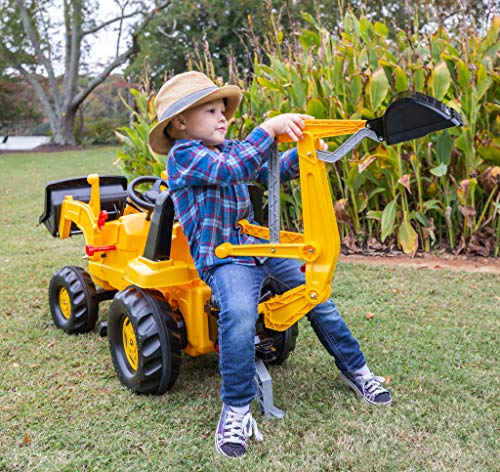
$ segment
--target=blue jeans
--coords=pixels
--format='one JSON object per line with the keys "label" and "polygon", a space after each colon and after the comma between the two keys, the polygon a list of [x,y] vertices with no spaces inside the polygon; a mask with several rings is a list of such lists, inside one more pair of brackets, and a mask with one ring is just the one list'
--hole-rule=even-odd
{"label": "blue jeans", "polygon": [[[269,258],[263,263],[256,266],[247,266],[231,263],[218,266],[204,272],[203,278],[210,287],[220,310],[218,324],[219,368],[222,379],[221,396],[223,402],[232,406],[243,406],[249,404],[256,395],[256,387],[254,382],[255,368],[255,347],[254,343],[255,325],[258,315],[258,302],[262,283],[268,277],[273,277],[290,289],[304,283],[305,278],[300,269],[299,261],[292,259]],[[318,338],[329,353],[333,356],[338,369],[345,372],[354,372],[364,366],[366,362],[358,342],[353,336],[339,313],[332,299],[330,299],[314,308],[307,316]]]}

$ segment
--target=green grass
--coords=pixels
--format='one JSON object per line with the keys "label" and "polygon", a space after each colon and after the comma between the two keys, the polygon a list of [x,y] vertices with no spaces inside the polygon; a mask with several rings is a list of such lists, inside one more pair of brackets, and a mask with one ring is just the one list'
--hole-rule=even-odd
{"label": "green grass", "polygon": [[[391,376],[392,407],[372,408],[359,401],[339,380],[334,365],[305,320],[301,322],[297,348],[285,365],[271,368],[276,404],[287,411],[285,420],[265,421],[254,408],[265,443],[252,442],[246,459],[233,462],[215,455],[212,437],[219,413],[217,356],[184,357],[181,374],[172,392],[160,397],[137,396],[129,393],[115,377],[106,341],[95,332],[79,336],[68,336],[53,326],[47,303],[47,290],[52,272],[65,265],[81,265],[84,244],[80,237],[62,241],[52,238],[43,226],[36,225],[44,204],[44,186],[47,181],[91,173],[120,173],[113,165],[114,149],[102,148],[70,153],[0,155],[1,250],[0,372],[0,471],[211,471],[215,470],[290,471],[498,471],[498,327],[500,276],[494,275],[341,264],[337,270],[334,287],[335,300],[377,374]],[[105,316],[107,304],[102,306],[101,316]]]}

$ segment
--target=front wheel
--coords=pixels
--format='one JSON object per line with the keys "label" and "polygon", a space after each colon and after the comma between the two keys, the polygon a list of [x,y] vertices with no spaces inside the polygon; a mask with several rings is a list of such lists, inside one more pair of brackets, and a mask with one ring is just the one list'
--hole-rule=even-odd
{"label": "front wheel", "polygon": [[114,368],[122,384],[135,393],[160,395],[172,388],[179,374],[181,359],[181,341],[176,322],[169,305],[161,295],[156,292],[145,290],[132,286],[120,292],[116,295],[110,307],[107,330],[110,350]]}
{"label": "front wheel", "polygon": [[98,315],[98,304],[96,288],[89,275],[83,268],[72,266],[67,266],[55,272],[50,282],[49,289],[49,301],[50,309],[55,325],[59,328],[70,334],[84,333],[94,329]]}

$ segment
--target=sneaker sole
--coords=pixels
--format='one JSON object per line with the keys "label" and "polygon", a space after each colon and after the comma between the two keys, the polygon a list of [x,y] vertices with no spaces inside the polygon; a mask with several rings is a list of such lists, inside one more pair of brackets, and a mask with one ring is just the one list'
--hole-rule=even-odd
{"label": "sneaker sole", "polygon": [[387,405],[391,404],[392,400],[392,397],[389,401],[385,402],[373,402],[366,398],[363,394],[359,392],[359,390],[355,384],[346,377],[345,377],[341,371],[339,371],[339,375],[342,381],[349,387],[366,403],[372,405],[378,406]]}

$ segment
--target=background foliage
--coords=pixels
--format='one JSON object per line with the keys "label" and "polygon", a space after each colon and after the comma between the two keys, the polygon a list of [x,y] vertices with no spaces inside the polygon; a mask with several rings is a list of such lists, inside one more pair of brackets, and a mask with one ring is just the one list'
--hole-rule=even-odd
{"label": "background foliage", "polygon": [[294,42],[294,33],[308,24],[301,16],[302,11],[308,12],[330,32],[336,32],[342,29],[343,14],[348,7],[358,16],[365,15],[370,19],[384,22],[391,26],[392,33],[396,25],[409,31],[431,31],[441,24],[454,33],[472,26],[479,31],[485,30],[492,15],[499,7],[498,0],[462,0],[458,2],[451,0],[421,0],[417,2],[409,2],[405,0],[356,0],[347,2],[342,0],[232,0],[197,0],[193,2],[174,2],[166,12],[155,17],[150,25],[137,39],[140,51],[131,62],[125,73],[134,82],[140,81],[145,63],[150,65],[149,79],[154,87],[160,88],[166,75],[182,72],[189,66],[195,56],[205,53],[208,43],[215,68],[225,80],[231,80],[231,68],[237,67],[247,78],[252,73],[255,54],[261,60],[265,59],[266,49],[274,44],[267,33],[278,25],[284,36]]}
{"label": "background foliage", "polygon": [[[111,74],[102,84],[96,87],[78,110],[75,122],[74,131],[76,142],[82,145],[105,144],[116,144],[117,140],[113,132],[116,128],[129,123],[129,113],[120,96],[127,97],[129,85],[120,74]],[[50,126],[35,92],[17,77],[0,76],[0,136],[9,135],[13,136],[34,135],[50,135]],[[91,75],[79,78],[83,82],[89,82]],[[43,87],[47,86],[46,81],[41,81]]]}
{"label": "background foliage", "polygon": [[[500,242],[500,194],[499,81],[498,62],[500,17],[495,17],[483,36],[472,28],[452,37],[443,26],[428,34],[395,28],[388,24],[349,12],[342,17],[341,28],[333,35],[310,14],[302,15],[306,26],[287,39],[282,28],[275,26],[260,45],[261,55],[255,55],[254,73],[249,80],[234,66],[229,74],[245,91],[245,97],[233,125],[233,136],[242,138],[266,116],[291,111],[306,112],[318,118],[345,119],[370,119],[381,115],[397,92],[411,89],[431,95],[456,109],[464,118],[466,126],[432,134],[425,138],[390,147],[365,144],[339,163],[330,167],[330,180],[344,242],[351,250],[393,248],[397,246],[412,256],[419,248],[427,251],[445,246],[459,252],[465,250],[483,255],[498,255]],[[296,181],[283,189],[283,219],[287,227],[300,228],[300,190]],[[162,158],[145,149],[136,162],[121,155],[130,176],[148,169],[158,172],[158,163],[163,164]],[[193,67],[203,70],[221,83],[215,75],[216,67],[208,49],[193,62]],[[144,126],[142,137],[154,121],[154,113],[143,99],[141,120],[135,126]],[[341,138],[332,141],[331,148],[341,143]],[[138,134],[135,148],[142,146]]]}

